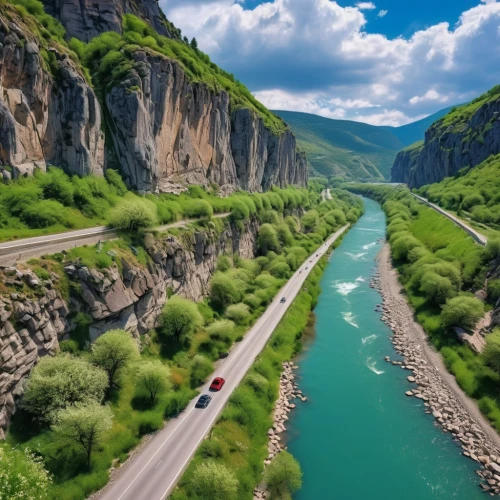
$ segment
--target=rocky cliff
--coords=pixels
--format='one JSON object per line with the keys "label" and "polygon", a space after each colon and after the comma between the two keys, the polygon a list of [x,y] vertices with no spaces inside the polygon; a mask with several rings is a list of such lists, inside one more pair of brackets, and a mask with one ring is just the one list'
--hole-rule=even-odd
{"label": "rocky cliff", "polygon": [[[236,109],[228,93],[219,85],[193,82],[180,63],[153,50],[127,46],[125,67],[131,68],[103,84],[95,74],[94,83],[99,90],[99,103],[91,85],[85,79],[81,63],[57,36],[43,36],[45,28],[31,16],[21,17],[18,10],[6,3],[5,11],[0,14],[0,168],[7,179],[12,169],[16,176],[32,173],[35,168],[45,169],[49,163],[79,175],[101,174],[109,167],[119,169],[131,188],[141,192],[168,191],[172,183],[218,184],[232,189],[265,190],[274,185],[284,186],[288,184],[303,186],[307,183],[307,164],[303,155],[297,154],[295,136],[280,122],[281,132],[272,132],[255,110]],[[87,0],[45,0],[46,9],[63,23],[68,35],[86,41],[108,30],[122,32],[122,15],[132,13],[144,19],[161,34],[168,35],[169,24],[159,9],[157,1],[109,0],[98,2]],[[204,70],[222,74],[218,68],[206,65]],[[179,49],[181,42],[169,41],[179,50],[192,50],[187,46]],[[97,65],[107,51],[92,60]],[[191,52],[196,57],[207,57],[198,52]]]}
{"label": "rocky cliff", "polygon": [[91,269],[80,264],[69,264],[65,266],[65,274],[73,284],[72,289],[79,291],[68,299],[62,296],[59,284],[61,277],[53,271],[44,281],[29,269],[4,268],[0,271],[0,438],[4,437],[4,431],[15,408],[14,399],[22,393],[24,380],[40,357],[55,352],[59,347],[59,341],[75,328],[74,317],[78,311],[90,317],[90,338],[94,339],[106,331],[115,328],[122,328],[136,335],[142,334],[153,328],[163,305],[167,299],[168,290],[195,301],[201,300],[207,293],[210,278],[215,270],[218,257],[224,253],[237,253],[246,259],[255,257],[258,224],[251,222],[241,231],[229,225],[220,233],[213,231],[186,232],[177,238],[172,236],[146,237],[149,260],[147,267],[140,265],[132,259],[121,258],[120,262],[104,270]]}
{"label": "rocky cliff", "polygon": [[492,155],[500,153],[500,94],[497,88],[491,91],[470,104],[456,109],[442,119],[437,122],[426,132],[424,144],[419,151],[403,151],[397,157],[392,170],[391,177],[393,182],[405,182],[412,188],[440,181],[445,177],[454,175],[460,170],[466,167],[475,167]]}
{"label": "rocky cliff", "polygon": [[[5,6],[0,13],[0,165],[10,166],[15,176],[30,174],[36,168],[45,169],[47,163],[58,165],[71,173],[86,175],[92,173],[103,174],[104,138],[101,129],[101,116],[98,102],[92,89],[83,76],[78,66],[63,49],[54,44],[43,43],[31,33],[29,28],[15,10]],[[4,176],[11,176],[6,170]]]}
{"label": "rocky cliff", "polygon": [[166,36],[172,36],[168,22],[158,4],[158,0],[42,0],[47,13],[55,17],[65,26],[68,39],[73,37],[86,42],[104,32],[113,31],[121,33],[123,15],[129,13],[145,20],[160,34]]}

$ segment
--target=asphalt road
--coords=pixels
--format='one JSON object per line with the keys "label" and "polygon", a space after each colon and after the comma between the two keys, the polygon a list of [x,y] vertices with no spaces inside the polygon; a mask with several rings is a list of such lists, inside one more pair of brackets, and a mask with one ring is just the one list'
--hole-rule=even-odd
{"label": "asphalt road", "polygon": [[[0,265],[8,266],[34,258],[69,250],[72,248],[87,245],[96,244],[100,241],[110,240],[118,238],[118,234],[114,229],[104,226],[85,229],[23,239],[0,243]],[[159,231],[164,231],[170,228],[181,227],[189,223],[196,221],[198,219],[187,219],[174,223],[160,226],[156,229]],[[216,218],[228,217],[229,213],[223,213],[212,216]]]}
{"label": "asphalt road", "polygon": [[462,220],[438,206],[430,202],[425,198],[415,194],[411,193],[415,198],[422,202],[426,204],[438,212],[451,220],[462,229],[466,232],[479,244],[486,247],[487,241],[487,237],[477,231],[467,224]]}
{"label": "asphalt road", "polygon": [[[210,382],[214,376],[220,376],[226,379],[226,383],[220,392],[211,394],[213,399],[206,409],[195,409],[196,397],[179,417],[171,420],[148,444],[123,466],[116,481],[110,484],[95,497],[104,500],[162,500],[171,493],[196,450],[214,424],[232,393],[239,384],[266,344],[269,338],[298,293],[312,268],[331,245],[349,227],[347,225],[334,234],[306,261],[281,290],[265,312],[252,328],[246,334],[242,342],[236,345],[203,388],[201,393],[207,393]],[[283,296],[287,299],[285,303],[280,302]]]}

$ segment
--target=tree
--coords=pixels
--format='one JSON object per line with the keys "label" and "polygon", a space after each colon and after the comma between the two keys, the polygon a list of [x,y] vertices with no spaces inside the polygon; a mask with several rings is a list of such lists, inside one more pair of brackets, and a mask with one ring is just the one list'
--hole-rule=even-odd
{"label": "tree", "polygon": [[151,404],[155,405],[157,401],[157,396],[161,393],[166,392],[170,385],[170,371],[167,366],[166,366],[158,360],[144,361],[139,365],[137,375],[137,382],[139,387],[147,392],[149,396]]}
{"label": "tree", "polygon": [[205,329],[210,337],[215,340],[229,341],[231,338],[234,331],[235,326],[233,321],[227,320],[221,320],[213,323]]}
{"label": "tree", "polygon": [[294,492],[301,488],[302,484],[302,472],[299,464],[291,454],[283,450],[275,457],[264,472],[264,480],[271,495],[271,499],[289,499]]}
{"label": "tree", "polygon": [[68,355],[61,355],[54,357],[44,357],[33,370],[28,380],[21,404],[26,410],[40,420],[46,422],[52,422],[58,411],[76,403],[87,403],[91,401],[99,403],[103,400],[108,384],[108,376],[105,371],[98,367],[94,366],[82,359],[74,358]]}
{"label": "tree", "polygon": [[61,437],[78,444],[82,447],[85,453],[87,468],[90,469],[92,451],[100,442],[105,432],[111,429],[113,416],[111,409],[107,406],[103,406],[94,401],[69,407],[58,412],[56,422],[53,426],[54,432]]}
{"label": "tree", "polygon": [[286,223],[282,223],[278,225],[277,232],[278,239],[282,246],[289,246],[293,245],[294,241],[294,239],[292,233],[289,228],[289,227]]}
{"label": "tree", "polygon": [[237,324],[242,325],[246,323],[249,319],[250,313],[248,305],[243,303],[240,303],[229,306],[226,311],[226,316]]}
{"label": "tree", "polygon": [[193,37],[190,43],[191,48],[196,51],[197,49],[198,51],[198,44],[196,38]]}
{"label": "tree", "polygon": [[221,272],[216,272],[210,281],[211,297],[211,301],[216,305],[222,308],[230,304],[236,303],[240,301],[242,297],[242,293],[238,288],[238,284],[236,280],[231,279],[231,275]]}
{"label": "tree", "polygon": [[482,352],[482,357],[485,364],[489,366],[493,369],[500,375],[500,329],[495,329],[493,332],[486,336],[486,344],[484,349]]}
{"label": "tree", "polygon": [[139,351],[137,343],[131,335],[123,330],[111,330],[99,337],[92,346],[92,361],[108,373],[109,383],[109,387],[113,387],[116,383],[122,369],[130,362],[139,356]]}
{"label": "tree", "polygon": [[490,259],[499,259],[500,257],[500,238],[489,238],[488,241],[485,252],[486,257]]}
{"label": "tree", "polygon": [[259,228],[258,241],[258,245],[260,250],[262,254],[266,254],[270,251],[280,252],[280,246],[276,230],[271,224],[264,224]]}
{"label": "tree", "polygon": [[188,340],[195,329],[203,323],[203,319],[195,303],[179,296],[174,296],[167,301],[159,318],[159,332],[161,337],[168,338],[172,337],[178,342],[183,342]]}
{"label": "tree", "polygon": [[453,326],[461,326],[465,328],[474,328],[477,323],[482,317],[484,314],[484,306],[482,302],[474,297],[464,296],[458,296],[448,300],[442,309],[441,318],[444,325],[448,327]]}
{"label": "tree", "polygon": [[319,223],[319,215],[317,211],[315,210],[310,210],[302,217],[301,221],[302,225],[306,231],[307,232],[312,232],[315,230]]}
{"label": "tree", "polygon": [[420,291],[426,295],[433,304],[440,305],[446,303],[446,300],[450,298],[456,294],[454,287],[449,278],[441,276],[435,272],[429,271],[422,276],[420,283]]}
{"label": "tree", "polygon": [[205,500],[236,500],[239,483],[234,473],[222,463],[218,463],[212,460],[208,460],[198,465],[193,474],[190,485],[197,495]]}
{"label": "tree", "polygon": [[158,222],[158,213],[156,205],[149,200],[137,198],[138,199],[126,199],[121,201],[111,212],[109,219],[109,225],[118,229],[131,231],[135,231],[141,228],[146,228],[155,226]]}
{"label": "tree", "polygon": [[34,499],[41,500],[48,498],[48,488],[50,484],[50,477],[48,472],[44,467],[42,460],[34,455],[27,449],[23,450],[15,448],[4,447],[0,447],[0,500],[30,500]]}

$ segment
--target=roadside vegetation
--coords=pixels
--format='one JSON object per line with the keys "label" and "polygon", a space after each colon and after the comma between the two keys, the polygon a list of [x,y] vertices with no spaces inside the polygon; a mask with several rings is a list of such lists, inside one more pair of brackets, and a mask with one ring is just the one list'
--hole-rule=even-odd
{"label": "roadside vegetation", "polygon": [[491,157],[476,167],[462,170],[453,177],[445,178],[442,182],[424,186],[415,191],[430,201],[437,204],[446,210],[454,212],[458,216],[465,220],[487,236],[500,236],[500,187],[500,155]]}
{"label": "roadside vegetation", "polygon": [[460,342],[454,330],[457,325],[470,333],[487,310],[491,310],[500,295],[500,281],[496,279],[489,280],[487,301],[483,302],[475,297],[475,291],[484,290],[487,272],[498,267],[500,252],[500,241],[492,239],[485,249],[477,244],[463,231],[442,215],[415,200],[407,189],[355,184],[348,189],[380,201],[387,216],[387,231],[394,264],[399,272],[400,280],[404,286],[409,300],[415,310],[416,318],[426,331],[436,348],[441,352],[447,367],[455,376],[459,384],[466,393],[477,400],[480,408],[500,433],[500,373],[499,368],[500,345],[497,332],[486,336],[487,347],[480,356],[467,345]]}
{"label": "roadside vegetation", "polygon": [[[108,331],[91,344],[89,336],[89,319],[81,312],[74,320],[78,327],[69,340],[61,341],[61,353],[52,358],[43,358],[31,374],[7,439],[7,450],[30,450],[53,478],[46,497],[61,500],[80,500],[103,486],[108,480],[109,468],[125,460],[144,435],[160,429],[166,420],[178,414],[196,394],[197,389],[213,371],[215,362],[243,338],[247,330],[259,317],[289,277],[326,238],[349,221],[354,222],[362,212],[361,200],[346,192],[333,193],[334,200],[321,202],[321,184],[314,184],[310,190],[285,189],[250,195],[241,192],[223,200],[194,186],[189,193],[175,198],[168,197],[163,203],[190,207],[195,194],[215,211],[227,211],[231,214],[225,220],[204,218],[188,227],[171,229],[169,233],[189,245],[195,232],[202,230],[214,235],[230,226],[242,229],[249,224],[259,224],[257,237],[258,257],[250,260],[232,254],[231,249],[219,257],[207,298],[198,304],[171,293],[155,329],[137,339],[122,331]],[[315,282],[309,282],[306,293],[298,303],[304,303],[284,327],[280,327],[271,350],[276,356],[260,374],[259,381],[275,390],[275,376],[279,377],[279,360],[287,360],[298,346],[296,342],[317,292]],[[81,263],[100,269],[119,264],[119,257],[134,258],[135,265],[146,265],[149,260],[147,250],[154,241],[155,231],[142,234],[143,246],[133,254],[125,241],[106,242],[99,252],[97,247],[76,248],[65,256],[66,262],[76,259]],[[255,401],[264,406],[251,410],[262,416],[262,422],[243,420],[226,409],[228,425],[249,425],[248,432],[259,446],[267,437],[267,427],[260,437],[261,423],[269,419],[275,392],[260,393],[255,381]],[[257,473],[252,462],[251,473],[247,470],[247,479],[242,481],[241,471],[234,471],[239,491],[254,481],[248,491],[253,490]],[[42,271],[47,263],[58,264],[58,257],[35,261]],[[206,470],[198,473],[200,483],[207,477]],[[115,259],[107,253],[107,245],[116,253]],[[312,276],[319,280],[320,270],[315,270]],[[252,455],[261,456],[262,447]],[[234,464],[224,463],[227,468],[234,469]]]}

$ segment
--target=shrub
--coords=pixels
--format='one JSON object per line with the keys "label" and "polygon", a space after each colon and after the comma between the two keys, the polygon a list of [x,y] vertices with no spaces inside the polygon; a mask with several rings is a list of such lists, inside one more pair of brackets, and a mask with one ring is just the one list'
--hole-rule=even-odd
{"label": "shrub", "polygon": [[219,307],[223,308],[228,305],[236,303],[240,301],[242,297],[242,293],[237,284],[231,277],[230,275],[226,273],[216,272],[210,282],[210,286],[211,292],[210,296],[213,303]]}
{"label": "shrub", "polygon": [[226,316],[231,320],[240,325],[246,324],[248,322],[250,314],[249,312],[249,308],[245,303],[239,303],[229,306],[226,311]]}
{"label": "shrub", "polygon": [[485,254],[487,258],[492,259],[499,259],[500,257],[500,238],[489,238],[488,241],[485,251]]}
{"label": "shrub", "polygon": [[195,303],[179,296],[173,296],[165,305],[158,321],[158,331],[160,338],[165,342],[168,338],[173,338],[178,342],[185,342],[190,340],[191,335],[197,327],[203,323],[203,319]]}
{"label": "shrub", "polygon": [[135,199],[131,200],[127,199],[119,203],[112,211],[109,217],[109,225],[118,229],[124,230],[135,231],[141,228],[147,228],[152,227],[158,224],[158,217],[156,205],[150,201],[143,199]]}
{"label": "shrub", "polygon": [[474,207],[478,205],[484,205],[485,201],[483,197],[478,193],[474,193],[465,197],[463,201],[462,202],[462,208],[466,210],[469,210]]}
{"label": "shrub", "polygon": [[486,344],[484,349],[482,352],[482,358],[485,364],[491,367],[496,373],[500,374],[500,329],[495,329],[494,331],[486,336]]}
{"label": "shrub", "polygon": [[194,355],[191,365],[191,386],[196,388],[205,382],[206,379],[211,372],[212,374],[213,368],[212,364],[209,359],[204,356],[200,354]]}
{"label": "shrub", "polygon": [[261,253],[265,255],[270,251],[274,251],[280,253],[281,249],[277,233],[275,229],[272,225],[268,224],[264,224],[259,228],[258,242],[258,246]]}
{"label": "shrub", "polygon": [[500,279],[494,279],[488,281],[487,291],[488,293],[488,298],[491,303],[496,304],[496,303],[500,297]]}
{"label": "shrub", "polygon": [[189,484],[190,489],[200,498],[207,500],[236,500],[238,489],[238,481],[232,471],[223,464],[210,460],[198,465],[194,472]]}
{"label": "shrub", "polygon": [[299,464],[289,452],[283,451],[276,455],[264,472],[264,480],[270,493],[272,499],[288,498],[302,486],[302,473]]}
{"label": "shrub", "polygon": [[215,322],[206,328],[206,330],[210,337],[214,340],[220,340],[224,342],[228,342],[231,340],[234,330],[234,322],[229,320],[221,320]]}
{"label": "shrub", "polygon": [[484,315],[484,306],[482,302],[474,297],[464,296],[460,296],[449,299],[443,307],[441,314],[443,325],[448,327],[456,325],[466,328],[474,328],[477,323]]}
{"label": "shrub", "polygon": [[271,266],[269,272],[270,270],[271,275],[278,278],[288,278],[291,274],[291,270],[289,265],[285,262],[276,262]]}
{"label": "shrub", "polygon": [[440,305],[446,303],[447,300],[455,295],[455,290],[452,283],[448,278],[441,276],[435,272],[429,271],[424,274],[421,280],[420,291],[424,293],[433,304]]}
{"label": "shrub", "polygon": [[61,203],[51,200],[42,200],[40,201],[28,204],[22,211],[21,218],[30,228],[45,228],[62,222],[64,218],[65,208]]}

